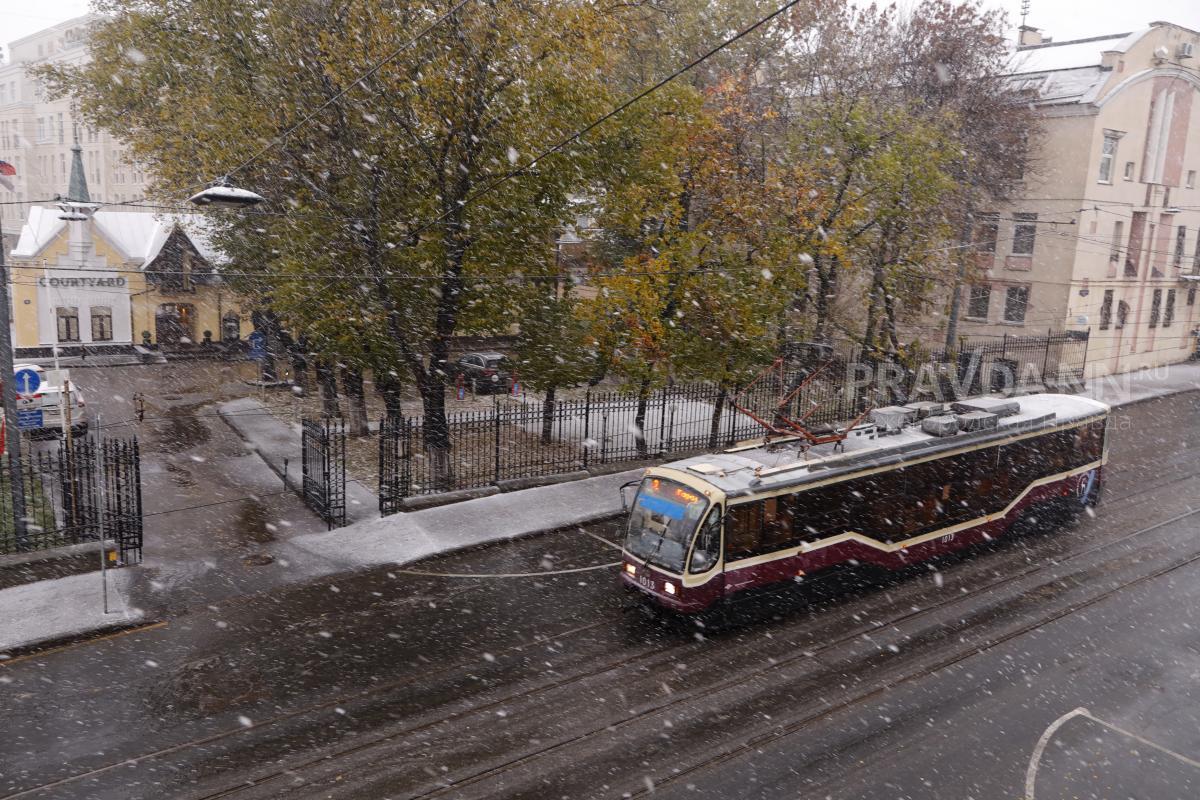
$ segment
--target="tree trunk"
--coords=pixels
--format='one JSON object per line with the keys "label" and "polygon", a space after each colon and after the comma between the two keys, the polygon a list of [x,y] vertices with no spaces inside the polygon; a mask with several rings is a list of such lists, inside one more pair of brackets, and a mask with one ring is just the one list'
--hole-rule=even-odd
{"label": "tree trunk", "polygon": [[710,425],[709,442],[709,450],[715,450],[719,447],[720,427],[724,407],[728,393],[726,387],[722,384],[716,399]]}
{"label": "tree trunk", "polygon": [[342,370],[342,382],[344,392],[347,398],[348,412],[348,432],[351,437],[363,437],[369,435],[362,369],[357,366],[345,365]]}
{"label": "tree trunk", "polygon": [[316,363],[315,369],[322,399],[322,415],[329,417],[335,417],[340,415],[338,404],[338,396],[336,376],[332,367],[326,360],[322,359]]}
{"label": "tree trunk", "polygon": [[552,385],[546,389],[543,405],[542,419],[541,442],[544,445],[549,445],[552,440],[554,414],[556,407],[556,387]]}
{"label": "tree trunk", "polygon": [[376,376],[376,387],[384,401],[385,415],[388,419],[398,419],[402,417],[402,384],[398,377],[393,372],[387,371]]}
{"label": "tree trunk", "polygon": [[636,430],[635,435],[638,457],[644,459],[648,456],[647,442],[645,435],[645,425],[648,403],[650,396],[650,380],[647,378],[642,380],[639,388],[634,422]]}

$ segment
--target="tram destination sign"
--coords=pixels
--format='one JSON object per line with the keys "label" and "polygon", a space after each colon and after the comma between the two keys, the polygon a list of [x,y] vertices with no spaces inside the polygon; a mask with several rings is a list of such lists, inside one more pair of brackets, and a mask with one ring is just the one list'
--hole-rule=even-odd
{"label": "tram destination sign", "polygon": [[83,288],[106,287],[125,287],[127,282],[125,277],[77,278],[40,277],[38,282],[41,287],[62,288]]}

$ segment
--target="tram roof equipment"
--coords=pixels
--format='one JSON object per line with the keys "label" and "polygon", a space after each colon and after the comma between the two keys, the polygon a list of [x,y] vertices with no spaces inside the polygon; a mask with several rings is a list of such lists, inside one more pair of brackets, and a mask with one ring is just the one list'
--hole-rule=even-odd
{"label": "tram roof equipment", "polygon": [[1077,396],[1058,394],[1033,394],[1018,398],[984,397],[947,404],[921,403],[875,410],[875,418],[892,422],[899,416],[907,421],[893,428],[875,422],[863,425],[860,420],[834,432],[839,436],[817,444],[802,433],[789,437],[743,442],[719,453],[697,456],[666,464],[662,467],[701,476],[731,497],[791,487],[915,459],[937,451],[998,442],[1020,434],[1049,430],[1103,416],[1110,410],[1105,403]]}

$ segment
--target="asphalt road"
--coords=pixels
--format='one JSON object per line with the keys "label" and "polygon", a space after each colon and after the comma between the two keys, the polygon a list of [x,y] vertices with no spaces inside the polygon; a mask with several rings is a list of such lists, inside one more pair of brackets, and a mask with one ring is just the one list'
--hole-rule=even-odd
{"label": "asphalt road", "polygon": [[224,601],[160,627],[12,661],[0,667],[0,798],[620,798],[624,797],[779,798],[1191,798],[1200,794],[1200,408],[1195,394],[1143,404],[1116,415],[1107,493],[1097,515],[1070,529],[1032,533],[894,576],[848,569],[747,599],[728,620],[679,620],[646,613],[615,586],[616,524],[566,531],[423,562],[406,571],[384,568]]}

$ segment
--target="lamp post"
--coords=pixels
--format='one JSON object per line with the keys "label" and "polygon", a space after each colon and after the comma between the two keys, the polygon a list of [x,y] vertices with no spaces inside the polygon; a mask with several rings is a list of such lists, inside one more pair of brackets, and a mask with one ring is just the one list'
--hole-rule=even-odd
{"label": "lamp post", "polygon": [[2,388],[6,447],[8,454],[14,540],[19,551],[28,548],[28,536],[25,503],[24,476],[22,470],[20,429],[17,420],[16,393],[13,364],[14,351],[11,335],[11,309],[8,274],[3,244],[3,233],[0,229],[0,384]]}

